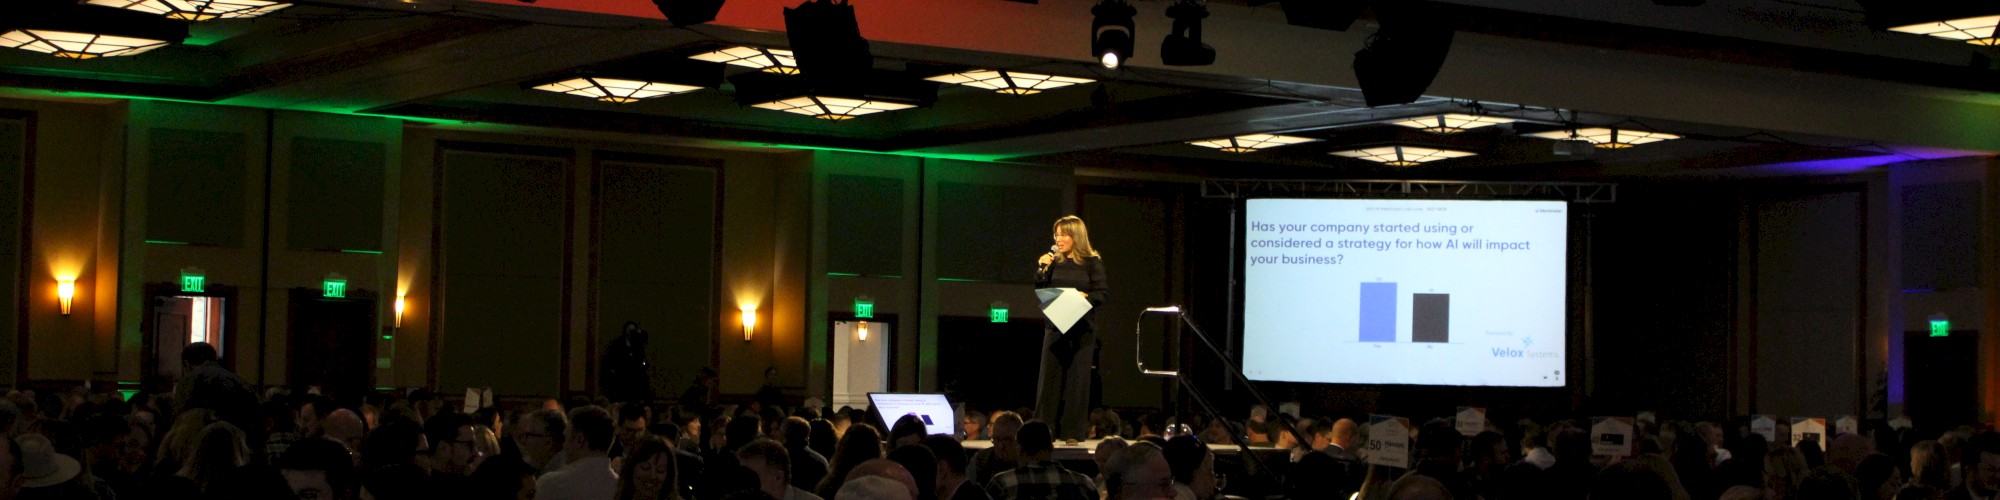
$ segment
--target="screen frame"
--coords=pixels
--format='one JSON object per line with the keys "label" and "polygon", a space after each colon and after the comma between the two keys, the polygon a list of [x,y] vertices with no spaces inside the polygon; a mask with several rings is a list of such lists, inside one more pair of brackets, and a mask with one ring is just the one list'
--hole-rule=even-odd
{"label": "screen frame", "polygon": [[1382,391],[1411,390],[1460,401],[1468,401],[1467,393],[1499,395],[1515,394],[1532,395],[1538,398],[1566,395],[1576,398],[1583,397],[1592,368],[1589,364],[1590,328],[1590,224],[1594,218],[1593,203],[1580,203],[1573,199],[1544,197],[1441,196],[1434,194],[1415,196],[1383,196],[1378,192],[1364,196],[1327,196],[1327,192],[1297,194],[1260,192],[1229,195],[1230,211],[1230,299],[1228,320],[1228,354],[1237,365],[1245,369],[1242,346],[1244,338],[1242,306],[1246,298],[1248,202],[1257,199],[1457,201],[1525,201],[1564,202],[1567,206],[1565,273],[1564,383],[1554,386],[1465,385],[1283,381],[1248,379],[1255,383],[1275,387],[1317,387],[1341,390]]}

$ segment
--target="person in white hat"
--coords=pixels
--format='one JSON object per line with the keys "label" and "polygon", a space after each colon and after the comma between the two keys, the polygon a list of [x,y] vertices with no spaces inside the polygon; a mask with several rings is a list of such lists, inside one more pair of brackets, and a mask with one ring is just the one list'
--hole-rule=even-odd
{"label": "person in white hat", "polygon": [[83,498],[95,498],[94,494],[76,481],[81,471],[81,463],[74,458],[57,453],[49,439],[39,434],[28,434],[16,438],[21,454],[19,458],[23,464],[21,498],[76,498],[71,493],[81,493]]}

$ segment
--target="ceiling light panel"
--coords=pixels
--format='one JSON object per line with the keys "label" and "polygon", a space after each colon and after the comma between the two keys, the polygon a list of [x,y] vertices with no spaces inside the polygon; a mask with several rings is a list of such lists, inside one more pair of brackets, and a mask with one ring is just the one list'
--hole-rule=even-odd
{"label": "ceiling light panel", "polygon": [[1237,153],[1246,153],[1269,148],[1317,141],[1321,139],[1304,137],[1268,134],[1250,134],[1236,137],[1187,142],[1192,145],[1216,149],[1226,152]]}
{"label": "ceiling light panel", "polygon": [[754,104],[753,107],[811,116],[815,118],[838,121],[871,114],[913,108],[917,106],[910,104],[882,101],[826,96],[801,96]]}
{"label": "ceiling light panel", "polygon": [[1514,119],[1502,117],[1453,113],[1415,118],[1394,122],[1397,125],[1419,129],[1429,132],[1443,134],[1452,134],[1475,128],[1514,122]]}
{"label": "ceiling light panel", "polygon": [[1477,155],[1471,152],[1412,146],[1383,146],[1378,147],[1332,152],[1333,155],[1375,162],[1390,166],[1411,166],[1434,161]]}
{"label": "ceiling light panel", "polygon": [[111,7],[157,14],[173,19],[188,21],[205,21],[217,19],[232,19],[257,17],[293,6],[288,3],[254,0],[87,0],[87,4]]}
{"label": "ceiling light panel", "polygon": [[726,64],[757,69],[767,72],[782,74],[799,74],[799,69],[793,52],[785,49],[771,49],[743,46],[739,46],[700,54],[689,57],[692,59]]}
{"label": "ceiling light panel", "polygon": [[1682,136],[1665,133],[1600,127],[1579,128],[1573,131],[1559,130],[1528,134],[1527,136],[1559,140],[1584,140],[1604,149],[1623,149],[1638,145],[1677,139]]}
{"label": "ceiling light panel", "polygon": [[22,29],[0,33],[0,47],[14,48],[45,53],[64,58],[85,59],[135,55],[166,46],[171,42],[145,38],[51,30]]}
{"label": "ceiling light panel", "polygon": [[2000,28],[2000,16],[1984,16],[1936,22],[1929,22],[1889,28],[1890,31],[1930,36],[1982,45],[1994,45],[2000,41],[1996,39],[1996,28]]}
{"label": "ceiling light panel", "polygon": [[584,76],[536,86],[533,89],[581,96],[612,103],[630,103],[645,99],[690,92],[704,88],[697,86],[636,80]]}
{"label": "ceiling light panel", "polygon": [[950,84],[957,84],[991,90],[1004,94],[1021,95],[1034,94],[1046,90],[1094,82],[1090,79],[1003,70],[983,70],[983,69],[926,78],[926,80]]}

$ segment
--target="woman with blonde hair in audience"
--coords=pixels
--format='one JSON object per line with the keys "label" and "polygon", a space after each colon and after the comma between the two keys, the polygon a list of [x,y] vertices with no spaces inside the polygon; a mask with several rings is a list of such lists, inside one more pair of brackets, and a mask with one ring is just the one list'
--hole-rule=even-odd
{"label": "woman with blonde hair in audience", "polygon": [[1943,449],[1936,440],[1925,440],[1916,443],[1910,448],[1911,485],[1928,487],[1938,491],[1945,491],[1951,489],[1950,467],[1943,455]]}
{"label": "woman with blonde hair in audience", "polygon": [[198,443],[176,475],[193,481],[197,489],[205,494],[212,492],[218,486],[225,482],[243,480],[230,477],[249,462],[250,453],[243,432],[233,425],[226,422],[216,422],[206,426],[201,433]]}
{"label": "woman with blonde hair in audience", "polygon": [[162,474],[172,471],[179,471],[186,463],[204,434],[204,430],[208,425],[217,421],[213,411],[205,409],[191,409],[178,415],[169,429],[160,439],[159,451],[155,455],[154,469]]}
{"label": "woman with blonde hair in audience", "polygon": [[615,500],[675,500],[679,499],[676,457],[671,444],[662,437],[654,436],[642,436],[628,455],[624,457],[618,472],[618,479]]}
{"label": "woman with blonde hair in audience", "polygon": [[1792,500],[1796,496],[1799,486],[1810,472],[1804,457],[1796,448],[1781,446],[1773,449],[1765,455],[1764,486],[1772,500]]}
{"label": "woman with blonde hair in audience", "polygon": [[829,460],[829,472],[815,489],[814,494],[821,498],[833,498],[845,483],[850,472],[857,466],[866,461],[884,457],[881,432],[871,425],[857,422],[852,424],[839,440],[834,454]]}

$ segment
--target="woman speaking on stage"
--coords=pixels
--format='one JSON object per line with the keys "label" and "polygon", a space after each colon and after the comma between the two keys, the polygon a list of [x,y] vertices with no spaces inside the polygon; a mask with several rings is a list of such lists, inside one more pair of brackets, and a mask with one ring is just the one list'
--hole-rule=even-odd
{"label": "woman speaking on stage", "polygon": [[1093,248],[1083,221],[1077,216],[1066,216],[1056,221],[1053,227],[1053,244],[1050,251],[1039,258],[1037,266],[1037,288],[1073,288],[1081,292],[1093,308],[1065,334],[1050,323],[1045,323],[1038,401],[1036,416],[1051,426],[1057,439],[1082,441],[1088,434],[1087,414],[1092,394],[1091,380],[1092,364],[1097,346],[1095,313],[1108,297],[1105,267],[1099,254]]}

